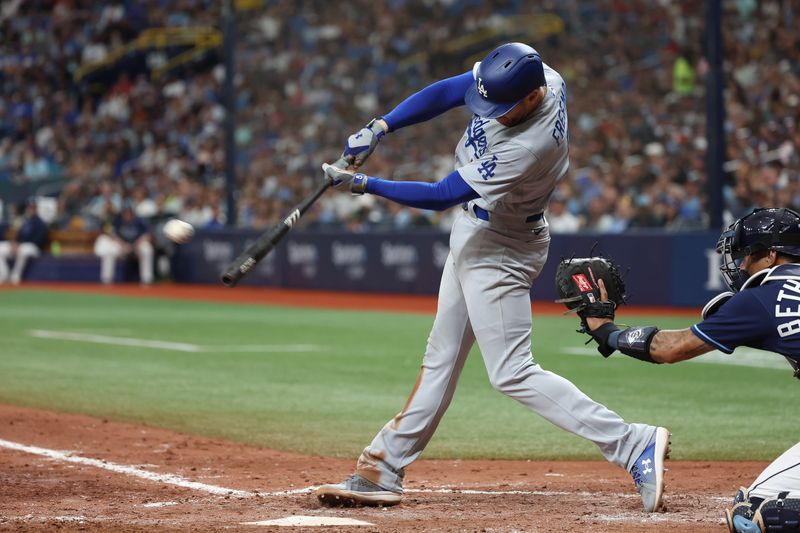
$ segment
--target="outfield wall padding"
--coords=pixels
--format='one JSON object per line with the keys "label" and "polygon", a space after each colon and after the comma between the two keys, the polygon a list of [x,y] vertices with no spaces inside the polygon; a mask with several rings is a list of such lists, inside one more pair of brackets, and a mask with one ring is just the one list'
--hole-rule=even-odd
{"label": "outfield wall padding", "polygon": [[[448,235],[437,231],[417,231],[405,233],[370,233],[360,234],[330,231],[305,230],[292,233],[239,284],[245,287],[249,285],[292,288],[421,294],[436,294],[441,271],[448,254]],[[724,288],[718,271],[719,259],[714,249],[719,234],[715,232],[679,233],[644,232],[618,235],[587,234],[559,234],[552,237],[549,260],[531,292],[535,298],[548,301],[556,298],[553,280],[556,266],[561,257],[586,256],[596,243],[596,250],[612,258],[622,266],[628,288],[629,302],[636,305],[700,306]],[[199,231],[190,243],[179,246],[173,259],[173,271],[176,281],[194,283],[217,283],[225,266],[259,235],[257,231],[234,230]]]}

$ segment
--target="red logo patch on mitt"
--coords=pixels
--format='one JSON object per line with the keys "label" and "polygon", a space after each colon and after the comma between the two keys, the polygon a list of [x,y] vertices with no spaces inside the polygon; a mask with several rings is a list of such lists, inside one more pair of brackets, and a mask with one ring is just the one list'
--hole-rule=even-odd
{"label": "red logo patch on mitt", "polygon": [[575,274],[571,276],[573,280],[578,289],[582,292],[593,292],[593,287],[584,274]]}

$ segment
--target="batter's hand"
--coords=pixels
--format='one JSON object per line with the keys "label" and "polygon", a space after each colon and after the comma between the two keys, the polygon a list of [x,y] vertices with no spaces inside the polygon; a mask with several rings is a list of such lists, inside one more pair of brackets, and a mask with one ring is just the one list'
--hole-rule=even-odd
{"label": "batter's hand", "polygon": [[376,148],[381,139],[388,132],[388,125],[381,119],[373,119],[362,129],[348,137],[345,147],[341,157],[356,169],[361,166]]}
{"label": "batter's hand", "polygon": [[357,173],[353,170],[347,169],[347,163],[344,159],[340,159],[331,165],[323,163],[322,168],[327,178],[331,179],[331,186],[338,190],[349,191],[355,194],[364,194],[368,177],[361,173]]}
{"label": "batter's hand", "polygon": [[327,178],[331,179],[331,186],[338,190],[349,190],[351,184],[353,180],[355,172],[347,169],[347,163],[344,159],[340,159],[333,164],[323,163],[322,165],[322,169]]}

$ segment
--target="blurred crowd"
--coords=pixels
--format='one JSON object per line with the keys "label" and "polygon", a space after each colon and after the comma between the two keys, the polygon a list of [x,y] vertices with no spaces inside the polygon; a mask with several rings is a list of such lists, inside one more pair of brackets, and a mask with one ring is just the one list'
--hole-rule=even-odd
{"label": "blurred crowd", "polygon": [[[556,1],[408,0],[332,2],[321,0],[248,2],[237,18],[237,225],[261,229],[276,222],[321,179],[320,163],[337,159],[347,135],[430,82],[467,71],[487,50],[508,39],[528,42],[566,79],[569,94],[572,170],[554,193],[548,217],[554,232],[588,230],[620,232],[641,228],[692,229],[708,225],[704,86],[707,66],[703,58],[703,2],[655,0]],[[120,72],[104,92],[92,92],[74,76],[80,66],[100,61],[147,28],[167,26],[220,26],[221,1],[215,0],[157,0],[113,2],[33,0],[4,2],[0,16],[0,181],[30,185],[60,176],[55,223],[59,227],[99,229],[128,205],[140,219],[156,221],[175,215],[201,228],[226,224],[222,88],[224,71],[220,63],[189,65],[158,78],[143,72]],[[725,198],[727,218],[737,218],[756,205],[800,206],[800,0],[738,0],[724,3],[727,152]],[[440,180],[452,170],[454,148],[470,116],[461,108],[427,123],[388,134],[363,171],[391,179]],[[353,231],[448,226],[451,214],[408,209],[374,197],[328,194],[303,222],[315,226],[344,225]]]}

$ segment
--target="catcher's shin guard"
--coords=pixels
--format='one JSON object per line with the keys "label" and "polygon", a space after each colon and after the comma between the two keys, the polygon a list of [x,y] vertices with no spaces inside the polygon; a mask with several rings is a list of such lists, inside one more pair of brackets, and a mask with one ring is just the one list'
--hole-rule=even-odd
{"label": "catcher's shin guard", "polygon": [[777,497],[764,500],[760,505],[755,513],[754,521],[761,529],[764,533],[800,533],[800,498],[788,498],[788,492],[782,492]]}
{"label": "catcher's shin guard", "polygon": [[749,521],[754,521],[756,512],[763,499],[759,498],[749,498],[747,489],[740,486],[735,495],[733,501],[733,505],[731,509],[725,509],[726,522],[730,533],[742,533],[734,526],[734,519],[738,516],[746,519]]}

